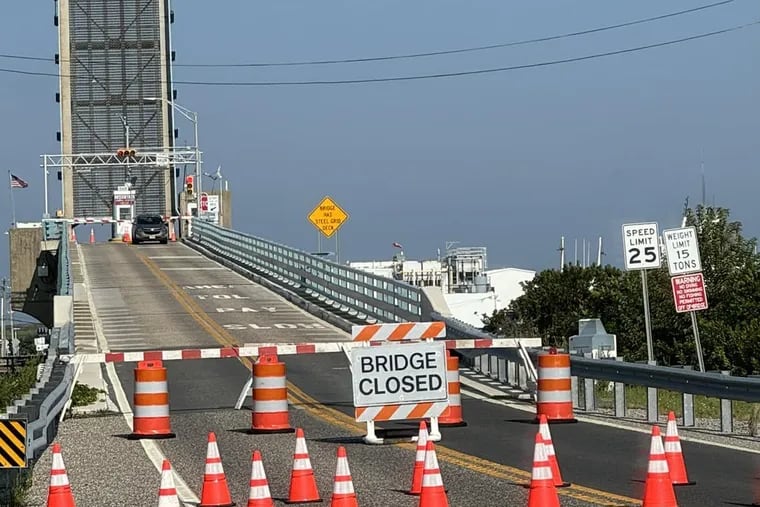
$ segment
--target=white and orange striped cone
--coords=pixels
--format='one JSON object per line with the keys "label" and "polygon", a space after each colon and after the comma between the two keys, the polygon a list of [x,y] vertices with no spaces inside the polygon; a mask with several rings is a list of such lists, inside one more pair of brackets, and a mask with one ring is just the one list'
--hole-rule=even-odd
{"label": "white and orange striped cone", "polygon": [[426,450],[428,435],[427,427],[425,421],[420,421],[416,452],[411,487],[409,493],[411,495],[419,495],[421,492]]}
{"label": "white and orange striped cone", "polygon": [[94,244],[95,243],[95,239],[94,230],[93,228],[90,229],[89,242],[90,244]]}
{"label": "white and orange striped cone", "polygon": [[210,432],[208,436],[207,453],[205,468],[201,493],[201,501],[198,507],[230,507],[236,505],[232,502],[216,439],[214,432]]}
{"label": "white and orange striped cone", "polygon": [[547,418],[545,414],[540,414],[539,419],[539,431],[541,434],[549,462],[551,466],[553,479],[555,487],[567,487],[571,485],[571,483],[563,481],[552,440]]}
{"label": "white and orange striped cone", "polygon": [[168,460],[164,459],[163,461],[159,494],[158,507],[181,507],[177,494],[171,465]]}
{"label": "white and orange striped cone", "polygon": [[345,448],[341,445],[337,451],[337,461],[334,481],[333,492],[331,500],[330,507],[358,507],[358,501],[353,484]]}
{"label": "white and orange striped cone", "polygon": [[435,449],[434,444],[431,440],[427,440],[425,458],[422,486],[418,507],[449,507],[449,503],[442,479]]}
{"label": "white and orange striped cone", "polygon": [[252,468],[249,486],[249,494],[247,507],[274,507],[274,502],[272,498],[265,472],[260,451],[256,450],[252,456]]}
{"label": "white and orange striped cone", "polygon": [[54,442],[52,453],[53,453],[47,505],[49,507],[75,507],[75,502],[62,456],[60,444]]}
{"label": "white and orange striped cone", "polygon": [[75,230],[74,226],[72,225],[70,228],[70,241],[76,243],[77,241]]}
{"label": "white and orange striped cone", "polygon": [[540,430],[536,435],[535,440],[534,455],[530,488],[528,496],[528,507],[559,507],[560,505],[557,492],[552,475],[552,470]]}
{"label": "white and orange striped cone", "polygon": [[670,411],[668,415],[668,421],[664,443],[665,455],[668,463],[669,473],[673,485],[695,485],[696,481],[689,481],[684,460],[677,428],[677,424],[674,412]]}
{"label": "white and orange striped cone", "polygon": [[289,495],[287,503],[291,504],[296,503],[304,503],[321,502],[321,500],[309,456],[304,433],[301,428],[296,428],[296,447],[295,449],[289,491]]}
{"label": "white and orange striped cone", "polygon": [[665,454],[659,427],[655,425],[652,429],[650,452],[644,497],[642,507],[677,507],[677,503],[672,483],[670,478],[667,460]]}

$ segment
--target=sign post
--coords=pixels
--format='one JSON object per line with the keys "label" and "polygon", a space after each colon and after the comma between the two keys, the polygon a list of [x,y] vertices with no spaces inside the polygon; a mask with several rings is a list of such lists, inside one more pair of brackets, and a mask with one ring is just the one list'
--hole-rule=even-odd
{"label": "sign post", "polygon": [[689,311],[690,315],[699,367],[701,372],[705,371],[703,356],[696,313],[697,310],[703,310],[708,308],[706,293],[700,258],[697,234],[694,226],[663,230],[663,239],[666,247],[667,259],[676,311],[680,313]]}
{"label": "sign post", "polygon": [[659,243],[658,225],[656,222],[646,223],[623,224],[622,229],[626,270],[640,270],[641,274],[643,299],[644,303],[645,328],[647,343],[648,362],[652,364],[654,360],[653,344],[651,328],[651,317],[650,313],[646,270],[652,268],[660,268],[661,262]]}
{"label": "sign post", "polygon": [[341,208],[327,195],[312,211],[308,216],[308,220],[318,229],[318,251],[321,252],[321,236],[319,233],[330,239],[334,234],[336,238],[336,262],[339,262],[339,249],[337,232],[350,216]]}

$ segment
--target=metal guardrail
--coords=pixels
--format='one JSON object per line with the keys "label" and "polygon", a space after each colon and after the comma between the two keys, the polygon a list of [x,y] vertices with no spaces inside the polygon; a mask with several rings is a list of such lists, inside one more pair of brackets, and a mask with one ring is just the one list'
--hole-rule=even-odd
{"label": "metal guardrail", "polygon": [[376,275],[327,260],[309,253],[254,236],[224,228],[203,220],[193,219],[190,240],[216,254],[295,289],[300,289],[337,309],[344,308],[362,320],[385,322],[420,321],[422,313],[422,295],[419,288],[403,282]]}
{"label": "metal guardrail", "polygon": [[607,359],[594,359],[571,356],[571,375],[586,379],[602,380],[630,385],[636,385],[722,399],[756,403],[760,402],[760,378],[735,377],[713,373],[705,373],[668,367],[618,361]]}

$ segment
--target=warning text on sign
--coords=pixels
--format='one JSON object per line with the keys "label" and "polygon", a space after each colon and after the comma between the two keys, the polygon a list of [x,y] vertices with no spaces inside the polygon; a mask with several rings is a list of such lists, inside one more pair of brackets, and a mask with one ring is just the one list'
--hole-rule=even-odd
{"label": "warning text on sign", "polygon": [[447,392],[445,347],[443,343],[422,343],[418,344],[392,345],[354,348],[351,353],[354,407],[362,407],[435,401],[445,401],[448,396]]}
{"label": "warning text on sign", "polygon": [[676,276],[671,278],[672,284],[673,294],[676,311],[680,313],[684,312],[704,310],[708,308],[704,279],[702,273],[695,273],[695,274]]}

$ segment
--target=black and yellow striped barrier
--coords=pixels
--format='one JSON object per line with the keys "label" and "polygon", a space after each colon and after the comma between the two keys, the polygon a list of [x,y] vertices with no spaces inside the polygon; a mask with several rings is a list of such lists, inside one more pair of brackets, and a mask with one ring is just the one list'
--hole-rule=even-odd
{"label": "black and yellow striped barrier", "polygon": [[27,430],[27,421],[22,419],[0,419],[0,468],[27,468],[26,452]]}

